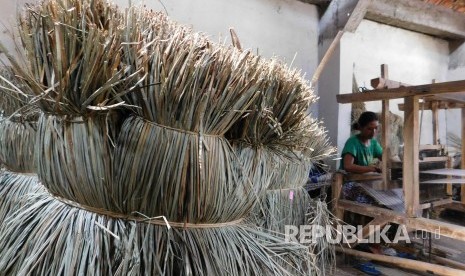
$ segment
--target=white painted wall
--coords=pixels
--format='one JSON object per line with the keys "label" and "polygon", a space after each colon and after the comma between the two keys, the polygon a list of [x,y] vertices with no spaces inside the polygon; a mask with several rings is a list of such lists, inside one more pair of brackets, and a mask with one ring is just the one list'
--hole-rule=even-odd
{"label": "white painted wall", "polygon": [[[340,78],[340,93],[351,93],[352,87],[352,72],[354,72],[359,85],[371,89],[370,80],[379,76],[381,63],[388,64],[390,79],[414,85],[431,83],[434,78],[438,82],[448,81],[449,50],[447,41],[418,33],[367,20],[363,20],[355,33],[345,33],[341,41]],[[349,131],[341,129],[343,127],[350,128],[350,104],[347,108],[339,109],[339,117],[347,119],[343,126],[340,122],[340,132],[342,137],[338,137],[338,147],[341,151],[345,141],[349,135]],[[421,132],[421,143],[432,143],[431,111],[424,111]],[[442,111],[439,115],[441,128],[440,133],[441,142],[446,143],[446,129],[458,131],[455,123],[452,114],[447,113],[448,128],[445,127],[446,112]],[[381,111],[381,103],[378,101],[366,103],[366,109],[377,112]],[[403,100],[390,100],[390,110],[403,117],[403,112],[398,111],[398,104]]]}

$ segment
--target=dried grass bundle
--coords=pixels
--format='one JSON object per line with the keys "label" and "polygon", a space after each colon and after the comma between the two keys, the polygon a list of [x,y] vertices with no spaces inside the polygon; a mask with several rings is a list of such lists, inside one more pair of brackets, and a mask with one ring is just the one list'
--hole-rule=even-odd
{"label": "dried grass bundle", "polygon": [[228,134],[228,138],[232,140],[241,140],[254,145],[264,145],[277,151],[284,149],[293,151],[301,139],[303,123],[307,115],[307,111],[310,105],[316,101],[316,98],[308,83],[297,70],[292,70],[277,60],[271,60],[269,61],[261,61],[261,65],[264,67],[259,77],[261,81],[257,91],[261,92],[254,102],[252,110],[248,115],[244,117],[234,125]]}
{"label": "dried grass bundle", "polygon": [[0,69],[0,116],[7,117],[15,113],[26,106],[28,102],[28,98],[24,91],[27,87],[20,85],[18,79],[14,77],[10,67],[4,67]]}
{"label": "dried grass bundle", "polygon": [[35,96],[39,106],[44,111],[55,114],[72,115],[80,115],[89,113],[93,110],[105,110],[121,104],[119,96],[126,91],[127,80],[124,76],[129,69],[121,61],[123,15],[114,6],[103,0],[49,0],[28,6],[19,18],[19,31],[25,60],[20,60],[11,55],[7,54],[8,59],[11,64],[15,74],[25,82]]}
{"label": "dried grass bundle", "polygon": [[91,118],[75,117],[61,117],[50,115],[41,115],[38,124],[37,147],[37,158],[38,164],[37,172],[42,183],[52,194],[87,205],[99,208],[106,208],[110,210],[119,211],[118,206],[111,197],[113,169],[113,149],[111,142],[116,127],[113,118],[105,116],[95,116]]}
{"label": "dried grass bundle", "polygon": [[0,162],[4,164],[8,170],[16,172],[24,172],[28,173],[35,172],[36,168],[36,164],[34,156],[37,126],[35,122],[19,122],[4,118],[5,119],[0,119]]}
{"label": "dried grass bundle", "polygon": [[5,224],[6,218],[14,212],[20,209],[25,199],[31,194],[35,193],[46,192],[43,188],[39,183],[37,175],[33,174],[20,174],[13,172],[6,171],[0,174],[0,233],[2,232],[2,228]]}
{"label": "dried grass bundle", "polygon": [[[262,181],[252,183],[245,174],[239,159],[234,153],[227,140],[218,136],[203,135],[164,127],[144,120],[138,117],[131,117],[124,123],[117,144],[115,155],[115,182],[113,196],[117,202],[123,204],[122,209],[124,213],[140,212],[150,217],[164,215],[171,221],[197,223],[212,223],[232,221],[241,218],[250,211],[257,198],[257,193],[266,189]],[[247,156],[246,160],[253,160],[260,157],[252,152],[244,152],[242,157]]]}
{"label": "dried grass bundle", "polygon": [[329,211],[326,201],[318,200],[312,200],[307,213],[307,225],[311,225],[323,227],[327,231],[328,229],[331,233],[325,232],[325,235],[315,237],[309,236],[308,239],[314,241],[310,245],[311,252],[313,252],[316,256],[315,264],[319,269],[316,275],[334,275],[336,266],[336,257],[335,244],[328,241],[327,235],[331,235],[331,239],[341,234],[337,232],[338,219]]}
{"label": "dried grass bundle", "polygon": [[296,187],[298,188],[279,189],[267,191],[261,202],[260,208],[257,206],[251,216],[254,222],[259,226],[265,229],[281,233],[285,233],[285,226],[288,225],[297,226],[304,225],[306,221],[306,215],[311,199],[304,187]]}
{"label": "dried grass bundle", "polygon": [[[0,248],[3,248],[0,263],[0,271],[12,275],[56,275],[73,273],[79,275],[220,275],[309,275],[308,269],[304,271],[300,262],[309,254],[308,248],[296,243],[284,243],[283,238],[262,231],[250,226],[240,225],[216,228],[194,229],[169,229],[163,226],[118,219],[114,219],[69,206],[46,195],[41,194],[29,197],[27,204],[13,215],[24,219],[7,221],[3,232],[0,237]],[[285,269],[277,263],[285,264],[293,270]]]}
{"label": "dried grass bundle", "polygon": [[[245,114],[255,98],[261,81],[259,76],[263,68],[258,57],[254,57],[248,52],[240,52],[234,48],[215,44],[211,42],[203,35],[181,26],[176,25],[161,14],[134,10],[131,18],[146,28],[140,30],[143,41],[138,47],[126,47],[125,62],[136,68],[144,68],[145,76],[125,99],[130,105],[141,106],[135,111],[142,117],[163,126],[215,135],[224,135],[239,118]],[[168,34],[162,28],[166,28],[172,32]],[[136,35],[135,40],[140,36]]]}

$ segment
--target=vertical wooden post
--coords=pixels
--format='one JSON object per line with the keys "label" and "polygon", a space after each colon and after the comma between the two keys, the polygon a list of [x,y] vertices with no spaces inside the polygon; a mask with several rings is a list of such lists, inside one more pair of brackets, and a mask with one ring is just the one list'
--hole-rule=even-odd
{"label": "vertical wooden post", "polygon": [[[389,169],[390,151],[389,143],[390,129],[389,105],[389,100],[382,100],[382,116],[381,120],[382,128],[382,134],[381,132],[383,153],[382,158],[382,175],[383,177],[382,190],[388,190],[390,185],[390,173]],[[381,64],[381,78],[388,79],[388,68],[387,64]]]}
{"label": "vertical wooden post", "polygon": [[432,104],[432,116],[433,134],[433,144],[435,145],[439,145],[439,119],[438,112],[438,101],[433,101]]}
{"label": "vertical wooden post", "polygon": [[[446,194],[449,196],[453,196],[453,187],[451,183],[446,183]],[[453,158],[449,157],[446,162],[446,168],[451,169],[453,168],[452,159]],[[452,179],[452,176],[447,176],[448,179]]]}
{"label": "vertical wooden post", "polygon": [[343,175],[342,173],[336,172],[333,177],[332,184],[332,209],[333,213],[338,219],[343,220],[344,212],[344,210],[338,207],[338,204],[341,194],[343,182]]}
{"label": "vertical wooden post", "polygon": [[[462,129],[461,136],[461,169],[465,169],[465,108],[462,108],[461,111],[461,125]],[[464,205],[465,203],[465,185],[461,185],[461,201]]]}
{"label": "vertical wooden post", "polygon": [[404,97],[404,145],[403,168],[403,189],[405,201],[405,207],[407,216],[415,218],[417,209],[419,205],[419,113],[419,98],[416,96]]}

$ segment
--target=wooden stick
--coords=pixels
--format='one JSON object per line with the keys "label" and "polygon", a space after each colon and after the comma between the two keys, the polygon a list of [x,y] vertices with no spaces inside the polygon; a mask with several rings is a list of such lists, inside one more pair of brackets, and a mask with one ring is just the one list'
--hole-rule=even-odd
{"label": "wooden stick", "polygon": [[432,255],[433,260],[438,263],[441,264],[446,265],[450,267],[453,267],[458,269],[465,270],[465,264],[463,264],[459,262],[441,257],[434,255]]}
{"label": "wooden stick", "polygon": [[337,247],[336,250],[342,253],[364,258],[382,262],[390,264],[395,265],[402,268],[428,273],[434,273],[435,275],[454,276],[465,276],[465,271],[434,264],[413,260],[396,257],[375,254],[363,252],[351,249]]}
{"label": "wooden stick", "polygon": [[333,54],[344,32],[345,31],[339,31],[334,39],[331,43],[328,49],[323,57],[320,62],[315,71],[310,83],[310,84],[313,89],[316,85],[324,68],[329,61],[330,58]]}

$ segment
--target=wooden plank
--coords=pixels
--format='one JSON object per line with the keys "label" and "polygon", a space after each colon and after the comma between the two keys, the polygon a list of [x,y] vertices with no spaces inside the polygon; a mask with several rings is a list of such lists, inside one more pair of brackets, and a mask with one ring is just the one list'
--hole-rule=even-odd
{"label": "wooden plank", "polygon": [[[446,189],[446,191],[447,195],[452,196],[453,196],[453,189],[452,182],[447,182]],[[446,164],[446,168],[451,169],[452,169],[453,164],[452,163],[452,158],[449,158]],[[453,177],[451,176],[447,176],[447,179],[451,179]]]}
{"label": "wooden plank", "polygon": [[439,207],[439,206],[451,204],[453,202],[452,198],[447,198],[443,199],[437,200],[433,202],[425,203],[419,205],[419,209],[428,209],[434,207]]}
{"label": "wooden plank", "polygon": [[[390,171],[388,167],[388,162],[390,158],[390,148],[388,143],[391,124],[390,125],[389,108],[389,100],[382,100],[382,109],[381,120],[382,128],[381,139],[383,151],[382,158],[382,172],[383,180],[381,189],[386,191],[389,187],[390,174],[389,173]],[[387,64],[381,64],[381,77],[384,81],[388,79],[388,68]]]}
{"label": "wooden plank", "polygon": [[449,259],[444,258],[439,256],[433,255],[431,256],[434,261],[440,264],[445,265],[449,267],[460,269],[465,271],[465,264]]}
{"label": "wooden plank", "polygon": [[340,103],[365,102],[381,100],[395,99],[414,96],[421,96],[423,97],[431,95],[436,95],[452,93],[465,93],[465,80],[459,80],[461,81],[456,81],[439,83],[420,85],[390,89],[379,89],[366,91],[362,93],[353,93],[341,94],[337,95],[337,102]]}
{"label": "wooden plank", "polygon": [[465,38],[465,19],[462,13],[457,12],[442,6],[429,3],[425,1],[385,0],[373,0],[367,11],[365,18],[377,22],[405,29],[438,37],[444,38],[461,39]]}
{"label": "wooden plank", "polygon": [[343,179],[344,175],[342,173],[336,172],[333,177],[332,184],[332,211],[335,216],[340,220],[342,221],[344,217],[344,210],[338,207],[339,201],[341,197],[342,186],[343,184]]}
{"label": "wooden plank", "polygon": [[[437,100],[438,102],[438,109],[451,109],[464,108],[465,106],[465,104],[461,103],[453,102],[446,102]],[[432,102],[430,101],[425,101],[424,103],[420,103],[420,104],[419,108],[425,110],[432,110]],[[398,104],[398,107],[400,111],[404,111],[404,104]]]}
{"label": "wooden plank", "polygon": [[422,150],[441,150],[445,148],[445,145],[439,144],[433,144],[435,145],[429,144],[422,144],[424,145],[420,145],[419,148],[420,152]]}
{"label": "wooden plank", "polygon": [[433,136],[433,144],[437,145],[440,144],[439,137],[439,119],[438,106],[438,102],[436,101],[434,101],[431,103],[432,107],[432,118]]}
{"label": "wooden plank", "polygon": [[409,218],[402,214],[397,213],[393,211],[379,207],[346,200],[339,200],[338,207],[348,211],[372,217],[383,217],[393,223],[404,225],[408,228],[417,230],[421,230],[432,233],[439,233],[440,235],[463,241],[465,241],[465,227],[453,224],[425,218]]}
{"label": "wooden plank", "polygon": [[416,216],[416,208],[419,204],[419,162],[418,158],[419,154],[419,127],[418,97],[407,97],[405,100],[404,127],[404,135],[403,178],[403,186],[405,205],[405,209],[409,217],[412,217]]}
{"label": "wooden plank", "polygon": [[420,163],[437,162],[446,162],[450,159],[449,158],[448,156],[440,156],[436,157],[424,157],[420,160],[419,161]]}
{"label": "wooden plank", "polygon": [[383,255],[364,252],[352,249],[346,248],[336,247],[336,250],[345,254],[349,254],[355,256],[371,260],[377,261],[394,265],[398,267],[421,272],[428,273],[433,273],[434,275],[453,276],[465,276],[465,271],[457,269],[429,263],[397,257]]}
{"label": "wooden plank", "polygon": [[385,77],[381,77],[379,78],[371,79],[370,83],[373,88],[376,89],[383,89],[390,88],[388,89],[403,87],[411,86],[411,85],[397,81],[395,81],[388,79]]}
{"label": "wooden plank", "polygon": [[445,184],[449,183],[456,184],[465,184],[465,179],[459,178],[461,179],[445,178],[443,179],[436,179],[432,180],[422,181],[421,184]]}
{"label": "wooden plank", "polygon": [[447,169],[437,169],[431,170],[421,171],[421,173],[429,174],[444,175],[456,176],[460,176],[464,177],[465,175],[465,169],[449,169],[445,168]]}

